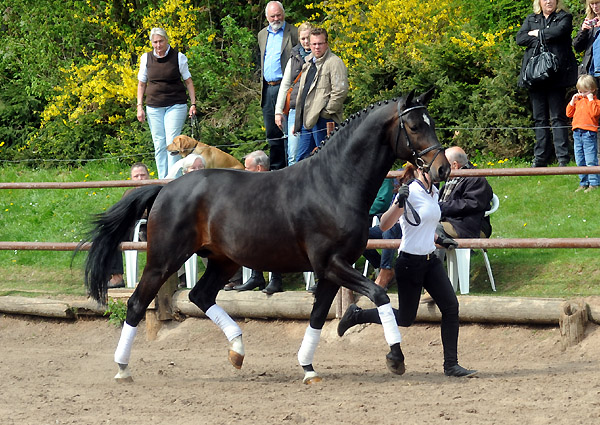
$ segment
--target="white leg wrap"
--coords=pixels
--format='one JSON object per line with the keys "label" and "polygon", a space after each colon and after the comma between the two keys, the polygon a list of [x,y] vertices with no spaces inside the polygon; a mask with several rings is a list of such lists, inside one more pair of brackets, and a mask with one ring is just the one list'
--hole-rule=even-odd
{"label": "white leg wrap", "polygon": [[210,318],[223,332],[229,341],[231,341],[235,338],[242,335],[242,330],[232,318],[218,305],[215,304],[206,311],[206,316]]}
{"label": "white leg wrap", "polygon": [[311,365],[313,362],[314,354],[320,339],[322,329],[314,329],[309,325],[306,330],[301,346],[298,353],[298,359],[300,366],[304,366]]}
{"label": "white leg wrap", "polygon": [[121,335],[114,357],[115,362],[119,364],[128,364],[130,357],[132,344],[137,332],[137,327],[133,327],[124,322],[123,327]]}
{"label": "white leg wrap", "polygon": [[378,311],[384,331],[385,338],[387,342],[390,346],[396,343],[401,343],[401,335],[393,311],[391,304],[387,302],[387,304],[377,307]]}

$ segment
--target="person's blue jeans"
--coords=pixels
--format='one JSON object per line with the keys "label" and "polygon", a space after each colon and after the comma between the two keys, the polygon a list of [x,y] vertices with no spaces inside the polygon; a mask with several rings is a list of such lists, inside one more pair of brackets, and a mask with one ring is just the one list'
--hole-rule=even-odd
{"label": "person's blue jeans", "polygon": [[166,107],[156,107],[146,106],[146,112],[147,120],[151,131],[155,152],[155,158],[159,179],[165,178],[168,174],[169,170],[181,157],[178,155],[170,155],[166,149],[167,145],[171,144],[174,138],[180,134],[186,119],[188,109],[186,104],[177,104]]}
{"label": "person's blue jeans", "polygon": [[[578,166],[598,166],[597,132],[579,129],[574,129],[573,134],[575,159]],[[600,183],[599,175],[595,174],[579,174],[580,186],[598,186]]]}
{"label": "person's blue jeans", "polygon": [[296,111],[295,109],[290,109],[288,113],[287,124],[288,133],[287,142],[287,148],[286,146],[288,161],[288,166],[290,166],[297,162],[297,153],[299,138],[299,134],[294,134],[288,130],[293,127],[295,121]]}
{"label": "person's blue jeans", "polygon": [[311,129],[306,129],[303,124],[300,134],[299,142],[298,143],[297,156],[296,160],[299,161],[308,157],[315,147],[318,147],[327,135],[327,123],[334,121],[329,119],[325,119],[321,117]]}
{"label": "person's blue jeans", "polygon": [[[393,263],[395,254],[397,250],[395,249],[382,249],[381,256],[376,249],[369,249],[364,251],[363,255],[373,266],[374,268],[389,269],[393,269]],[[402,235],[401,225],[397,223],[385,232],[382,232],[379,226],[374,226],[369,228],[369,239],[401,239]]]}

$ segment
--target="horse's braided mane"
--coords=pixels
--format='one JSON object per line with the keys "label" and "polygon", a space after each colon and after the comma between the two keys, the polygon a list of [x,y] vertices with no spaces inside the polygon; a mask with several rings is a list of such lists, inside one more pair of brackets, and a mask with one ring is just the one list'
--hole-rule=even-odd
{"label": "horse's braided mane", "polygon": [[398,97],[393,99],[389,100],[380,101],[376,103],[372,103],[367,107],[350,115],[346,120],[342,122],[337,126],[334,129],[320,144],[312,154],[317,154],[324,146],[328,140],[336,136],[341,127],[343,128],[347,126],[354,126],[360,124],[371,110],[382,107],[388,105],[390,101],[395,102],[399,101]]}

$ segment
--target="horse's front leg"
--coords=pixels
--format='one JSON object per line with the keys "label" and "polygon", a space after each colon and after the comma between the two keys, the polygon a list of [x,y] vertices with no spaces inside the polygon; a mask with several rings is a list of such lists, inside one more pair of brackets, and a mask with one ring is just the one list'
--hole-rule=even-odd
{"label": "horse's front leg", "polygon": [[394,312],[389,299],[384,289],[374,283],[362,275],[359,271],[352,267],[343,259],[335,256],[330,262],[328,267],[325,272],[326,278],[339,285],[366,296],[376,305],[380,320],[384,330],[384,336],[388,345],[390,346],[390,351],[386,356],[386,364],[388,369],[393,373],[401,375],[405,372],[404,357],[400,348],[401,339],[401,335]]}
{"label": "horse's front leg", "polygon": [[206,271],[202,277],[189,294],[190,301],[197,305],[222,331],[227,338],[230,344],[228,351],[228,358],[231,363],[236,369],[241,369],[245,355],[244,345],[242,338],[242,330],[232,318],[227,313],[224,309],[216,304],[216,297],[219,290],[223,288],[228,279],[233,275],[237,266],[233,265],[222,265],[218,266],[209,260]]}
{"label": "horse's front leg", "polygon": [[311,312],[309,325],[306,330],[298,354],[298,361],[304,372],[303,384],[312,384],[323,380],[315,371],[313,365],[314,354],[320,340],[321,332],[326,320],[329,311],[339,287],[324,279],[320,279],[315,295],[315,301]]}

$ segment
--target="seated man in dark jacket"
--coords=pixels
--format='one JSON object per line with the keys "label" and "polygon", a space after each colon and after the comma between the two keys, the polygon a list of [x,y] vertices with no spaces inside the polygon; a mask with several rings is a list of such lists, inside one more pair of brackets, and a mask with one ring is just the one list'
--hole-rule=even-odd
{"label": "seated man in dark jacket", "polygon": [[[439,194],[439,203],[441,211],[441,218],[438,233],[442,230],[449,236],[453,238],[471,238],[488,237],[492,234],[489,218],[485,216],[485,212],[490,209],[493,192],[485,177],[453,177],[443,186]],[[444,151],[452,169],[462,169],[475,168],[470,163],[466,154],[460,147],[451,147]]]}

